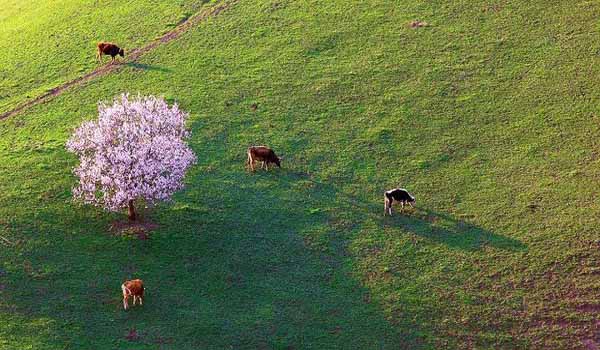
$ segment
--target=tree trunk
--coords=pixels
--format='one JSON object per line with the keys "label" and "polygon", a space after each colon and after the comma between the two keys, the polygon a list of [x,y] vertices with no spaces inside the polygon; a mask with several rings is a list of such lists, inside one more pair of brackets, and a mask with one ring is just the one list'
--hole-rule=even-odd
{"label": "tree trunk", "polygon": [[136,214],[134,206],[134,202],[133,200],[129,200],[128,205],[128,217],[130,221],[135,221],[136,219]]}

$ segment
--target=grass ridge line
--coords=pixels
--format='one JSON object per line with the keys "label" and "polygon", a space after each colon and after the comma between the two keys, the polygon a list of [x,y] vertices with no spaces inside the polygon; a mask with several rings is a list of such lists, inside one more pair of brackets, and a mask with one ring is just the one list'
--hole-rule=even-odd
{"label": "grass ridge line", "polygon": [[186,32],[194,27],[207,18],[216,16],[239,1],[237,0],[222,2],[201,11],[191,16],[176,27],[142,47],[131,50],[127,59],[121,63],[113,64],[108,63],[97,68],[95,70],[77,78],[59,85],[41,95],[23,103],[20,105],[4,113],[0,114],[0,120],[11,117],[33,106],[50,101],[53,98],[61,94],[65,91],[74,86],[80,85],[95,78],[112,72],[127,64],[135,61],[143,55],[160,45],[164,44],[176,39]]}

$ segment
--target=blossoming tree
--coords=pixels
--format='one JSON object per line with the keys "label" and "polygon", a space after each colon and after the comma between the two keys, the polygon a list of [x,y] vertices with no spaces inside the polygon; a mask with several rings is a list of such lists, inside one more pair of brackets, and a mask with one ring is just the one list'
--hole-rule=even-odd
{"label": "blossoming tree", "polygon": [[118,211],[128,207],[129,220],[136,220],[135,201],[142,200],[149,204],[169,200],[174,192],[184,187],[183,180],[186,170],[196,162],[196,156],[186,143],[191,133],[185,128],[185,120],[189,116],[176,105],[169,107],[163,99],[152,96],[132,98],[124,93],[110,105],[99,103],[99,120],[85,122],[78,128],[67,143],[67,149],[79,156],[80,164],[73,171],[79,178],[79,183],[73,190],[74,198],[86,203],[101,206],[110,211]]}

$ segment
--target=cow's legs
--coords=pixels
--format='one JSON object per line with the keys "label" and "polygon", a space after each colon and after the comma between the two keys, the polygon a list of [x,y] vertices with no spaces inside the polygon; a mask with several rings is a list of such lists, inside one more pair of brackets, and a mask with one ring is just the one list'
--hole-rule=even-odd
{"label": "cow's legs", "polygon": [[254,171],[254,160],[250,151],[248,151],[248,163],[251,171]]}
{"label": "cow's legs", "polygon": [[120,287],[122,287],[123,301],[123,306],[126,311],[128,307],[128,300],[127,302],[128,294],[128,290],[125,286],[124,284]]}
{"label": "cow's legs", "polygon": [[387,196],[384,195],[384,216],[388,214],[388,212],[391,216],[390,208],[390,204],[388,199]]}
{"label": "cow's legs", "polygon": [[387,209],[390,216],[392,216],[392,210],[393,204],[394,202],[392,198],[386,198],[387,202]]}
{"label": "cow's legs", "polygon": [[384,194],[384,216],[387,215],[387,199]]}

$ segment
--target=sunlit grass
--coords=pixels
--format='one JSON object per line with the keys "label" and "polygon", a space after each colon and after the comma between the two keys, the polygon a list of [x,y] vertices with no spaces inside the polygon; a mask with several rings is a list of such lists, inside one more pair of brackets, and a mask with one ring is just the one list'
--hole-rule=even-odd
{"label": "sunlit grass", "polygon": [[[1,248],[0,337],[5,348],[139,349],[172,348],[184,349],[331,348],[577,349],[597,332],[598,247],[595,182],[598,172],[595,140],[600,136],[597,89],[598,5],[584,1],[574,3],[458,1],[452,2],[386,1],[242,1],[176,41],[159,48],[130,65],[0,123],[0,233],[17,245]],[[110,224],[123,216],[73,204],[70,196],[76,159],[65,151],[64,142],[80,122],[94,117],[97,100],[108,100],[124,91],[163,95],[191,113],[192,146],[200,159],[174,203],[146,212],[146,217],[161,226],[145,241],[109,234]],[[245,148],[252,144],[267,144],[284,156],[283,169],[249,174],[244,170]],[[384,219],[382,191],[400,185],[418,197],[416,209]],[[144,305],[125,313],[120,307],[119,284],[128,277],[142,277],[149,287]],[[141,336],[135,343],[125,338],[133,327]],[[411,20],[426,21],[430,25],[413,30]]]}

